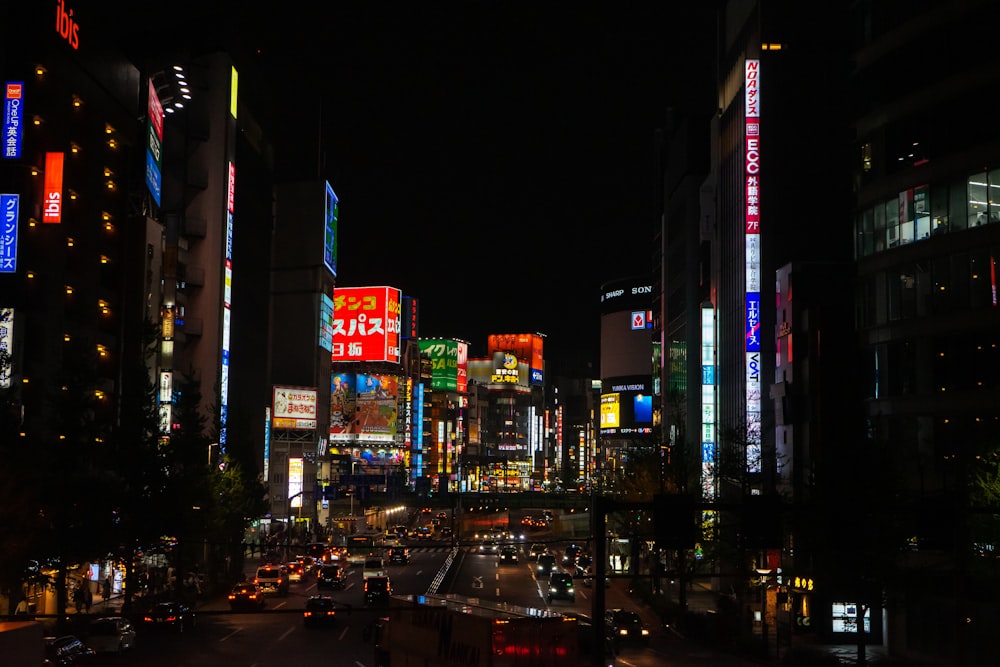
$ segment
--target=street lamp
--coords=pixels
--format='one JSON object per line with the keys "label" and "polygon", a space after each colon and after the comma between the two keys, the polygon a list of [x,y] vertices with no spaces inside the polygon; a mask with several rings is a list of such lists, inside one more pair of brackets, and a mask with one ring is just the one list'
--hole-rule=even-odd
{"label": "street lamp", "polygon": [[212,447],[219,447],[219,443],[214,442],[208,444],[208,466],[211,467],[212,465]]}
{"label": "street lamp", "polygon": [[757,568],[756,571],[760,578],[761,602],[761,627],[764,651],[766,656],[768,652],[768,637],[767,614],[767,601],[766,594],[768,577],[772,574],[772,570],[768,568]]}

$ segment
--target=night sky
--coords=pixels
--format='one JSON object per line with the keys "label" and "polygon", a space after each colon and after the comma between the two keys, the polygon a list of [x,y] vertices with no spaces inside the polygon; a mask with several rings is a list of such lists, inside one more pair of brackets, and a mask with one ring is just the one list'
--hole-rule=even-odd
{"label": "night sky", "polygon": [[[558,9],[527,2],[481,2],[343,7],[330,2],[321,14],[279,15],[280,2],[196,21],[210,38],[223,33],[238,56],[282,77],[274,89],[275,99],[298,99],[323,113],[297,115],[296,125],[310,127],[293,160],[301,168],[330,180],[340,200],[339,285],[391,285],[421,301],[421,334],[469,340],[471,356],[485,356],[488,333],[545,333],[550,372],[586,376],[585,364],[599,360],[599,287],[609,280],[651,272],[657,209],[655,130],[664,124],[678,72],[691,69],[684,61],[685,41],[712,26],[707,18],[686,27],[664,8],[612,6]],[[277,146],[287,161],[293,149]],[[221,31],[206,29],[217,21],[226,27]]]}

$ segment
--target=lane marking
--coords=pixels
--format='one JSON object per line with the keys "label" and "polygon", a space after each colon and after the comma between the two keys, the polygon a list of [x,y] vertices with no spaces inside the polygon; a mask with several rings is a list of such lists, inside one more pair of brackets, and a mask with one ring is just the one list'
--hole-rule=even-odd
{"label": "lane marking", "polygon": [[295,627],[293,626],[294,627],[289,627],[286,631],[279,636],[278,640],[281,641],[285,639],[288,635],[295,631]]}
{"label": "lane marking", "polygon": [[242,631],[243,627],[239,627],[234,630],[220,639],[219,641],[222,642]]}

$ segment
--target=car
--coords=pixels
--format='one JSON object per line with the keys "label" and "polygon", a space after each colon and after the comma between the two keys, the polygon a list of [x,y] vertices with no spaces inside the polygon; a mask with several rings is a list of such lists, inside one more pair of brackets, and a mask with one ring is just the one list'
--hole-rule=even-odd
{"label": "car", "polygon": [[302,566],[302,576],[304,577],[315,573],[318,569],[320,563],[317,559],[309,555],[300,555],[296,557],[297,562]]}
{"label": "car", "polygon": [[65,635],[56,637],[44,637],[44,656],[42,662],[43,667],[79,667],[94,664],[95,651],[74,635]]}
{"label": "car", "polygon": [[383,605],[388,604],[392,591],[391,583],[388,576],[374,576],[366,579],[364,584],[365,604],[370,606]]}
{"label": "car", "polygon": [[553,572],[556,566],[554,555],[546,552],[537,557],[537,564],[536,568],[537,574],[547,577]]}
{"label": "car", "polygon": [[530,546],[529,551],[529,559],[537,561],[538,557],[544,554],[548,553],[548,547],[544,544],[539,543],[535,543]]}
{"label": "car", "polygon": [[144,626],[154,628],[170,629],[181,633],[196,626],[196,616],[195,611],[185,604],[180,602],[161,602],[154,605],[142,618]]}
{"label": "car", "polygon": [[363,578],[385,576],[388,574],[382,557],[370,557],[365,559],[363,567]]}
{"label": "car", "polygon": [[452,527],[447,526],[440,528],[438,531],[442,537],[451,537],[453,533]]}
{"label": "car", "polygon": [[298,561],[289,561],[286,565],[290,582],[301,581],[303,577],[304,571],[303,565]]}
{"label": "car", "polygon": [[343,567],[337,564],[324,565],[320,570],[317,576],[317,588],[324,588],[343,589],[346,584],[346,573]]}
{"label": "car", "polygon": [[636,611],[618,608],[606,610],[605,619],[609,630],[617,643],[629,642],[636,643],[649,643],[649,631]]}
{"label": "car", "polygon": [[389,548],[388,560],[390,564],[402,564],[404,565],[408,563],[410,558],[408,549],[405,547],[397,546]]}
{"label": "car", "polygon": [[421,526],[416,529],[414,536],[417,539],[431,539],[433,535],[432,529],[427,526]]}
{"label": "car", "polygon": [[585,552],[581,552],[577,554],[575,563],[577,568],[584,570],[593,564],[593,560],[592,556]]}
{"label": "car", "polygon": [[263,608],[265,603],[264,594],[258,585],[253,583],[238,583],[233,587],[228,595],[228,600],[232,610],[258,610]]}
{"label": "car", "polygon": [[567,600],[575,603],[575,590],[572,577],[568,574],[560,572],[555,572],[550,575],[548,587],[547,600],[550,604],[555,599]]}
{"label": "car", "polygon": [[448,519],[448,513],[445,511],[439,511],[436,515],[435,519],[436,518],[442,520]]}
{"label": "car", "polygon": [[283,596],[288,595],[290,578],[287,568],[283,565],[266,564],[257,569],[254,583],[258,584],[264,593],[274,593]]}
{"label": "car", "polygon": [[336,618],[336,606],[333,598],[327,595],[316,595],[308,598],[305,604],[303,615],[303,621],[305,626],[313,626],[333,623]]}
{"label": "car", "polygon": [[89,625],[87,635],[87,645],[97,653],[122,653],[134,647],[136,635],[135,628],[129,619],[121,616],[103,616],[92,621]]}
{"label": "car", "polygon": [[566,566],[571,566],[575,565],[577,555],[581,553],[582,548],[574,544],[566,547],[564,553],[562,564]]}
{"label": "car", "polygon": [[517,550],[511,546],[505,546],[500,549],[498,559],[498,563],[502,564],[507,563],[511,563],[515,564],[518,563],[518,557]]}

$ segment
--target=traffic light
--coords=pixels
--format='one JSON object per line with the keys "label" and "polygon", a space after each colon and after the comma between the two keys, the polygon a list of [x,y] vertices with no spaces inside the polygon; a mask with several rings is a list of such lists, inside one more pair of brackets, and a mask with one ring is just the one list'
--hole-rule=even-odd
{"label": "traffic light", "polygon": [[654,534],[657,547],[669,549],[693,549],[698,536],[698,527],[696,517],[696,508],[693,496],[688,494],[658,494],[653,496],[653,512]]}

